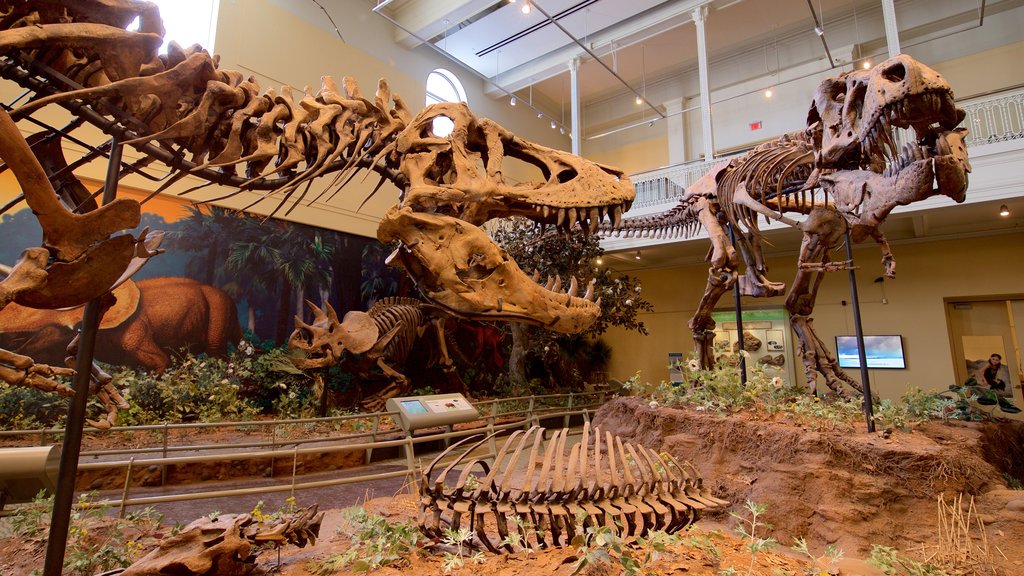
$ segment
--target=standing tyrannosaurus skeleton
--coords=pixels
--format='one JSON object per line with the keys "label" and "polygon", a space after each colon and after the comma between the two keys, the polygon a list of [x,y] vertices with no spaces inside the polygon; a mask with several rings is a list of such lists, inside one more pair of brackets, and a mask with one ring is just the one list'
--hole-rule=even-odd
{"label": "standing tyrannosaurus skeleton", "polygon": [[[566,230],[576,225],[593,232],[605,218],[617,224],[635,196],[629,180],[622,172],[523,140],[490,120],[475,117],[463,103],[433,105],[414,116],[383,80],[373,96],[364,96],[351,77],[338,83],[325,75],[320,91],[295,94],[289,86],[263,92],[254,79],[219,67],[218,60],[197,45],[184,49],[172,43],[166,54],[157,54],[164,31],[156,4],[135,0],[35,0],[0,3],[0,76],[35,94],[10,115],[18,122],[45,106],[60,105],[76,118],[61,131],[66,134],[86,122],[140,152],[143,157],[123,170],[141,172],[157,161],[170,169],[158,193],[189,175],[230,189],[223,198],[251,190],[277,204],[273,211],[325,197],[327,202],[361,170],[372,170],[400,189],[400,201],[381,221],[377,237],[400,246],[389,261],[406,269],[427,299],[452,314],[473,319],[522,321],[565,333],[587,330],[601,312],[591,293],[577,295],[575,282],[567,290],[550,289],[531,280],[478,226],[491,219],[517,215]],[[64,161],[62,145],[34,147],[52,177],[66,187],[72,168]],[[508,183],[501,167],[507,156],[526,162],[542,171],[541,182]],[[31,361],[16,357],[17,365],[0,373],[5,382],[41,387],[50,383],[31,371]],[[445,138],[432,133],[433,120],[442,115],[452,120],[455,129]],[[70,166],[102,157],[109,141]],[[312,182],[330,177],[322,191],[309,199]],[[84,235],[105,229],[79,226],[71,236]],[[111,213],[125,206],[121,200],[98,213]],[[24,189],[30,204],[41,196],[33,190]],[[44,227],[48,238],[62,227]],[[14,278],[24,280],[24,263]],[[132,228],[135,224],[117,225],[113,230]],[[46,261],[41,255],[25,262]]]}
{"label": "standing tyrannosaurus skeleton", "polygon": [[[967,130],[957,127],[965,113],[955,107],[951,89],[938,73],[903,54],[888,60],[867,71],[857,70],[824,80],[817,90],[809,112],[806,129],[761,145],[746,154],[720,164],[687,189],[677,206],[662,214],[628,219],[619,227],[605,228],[604,234],[663,237],[693,234],[703,225],[713,243],[707,259],[711,262],[706,290],[689,324],[703,368],[714,366],[712,346],[715,324],[710,314],[720,297],[738,281],[743,294],[760,298],[783,294],[786,285],[768,280],[758,219],[777,220],[801,230],[804,236],[799,253],[797,274],[784,302],[799,340],[798,351],[805,365],[807,382],[813,390],[819,372],[829,387],[841,394],[843,382],[860,391],[862,386],[843,372],[812,326],[811,312],[825,272],[849,268],[850,262],[833,262],[829,253],[841,243],[849,230],[854,243],[872,238],[881,246],[886,277],[895,277],[895,262],[880,226],[892,209],[941,194],[960,202],[964,200],[970,166],[964,142]],[[913,138],[898,151],[894,128],[910,129]],[[734,229],[735,241],[731,241],[726,227]],[[805,215],[801,222],[786,214]]]}

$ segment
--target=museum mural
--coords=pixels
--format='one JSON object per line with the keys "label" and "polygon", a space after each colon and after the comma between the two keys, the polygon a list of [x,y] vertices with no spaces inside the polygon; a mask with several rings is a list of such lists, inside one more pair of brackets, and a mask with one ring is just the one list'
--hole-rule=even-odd
{"label": "museum mural", "polygon": [[[199,206],[163,195],[145,203],[140,228],[165,232],[164,253],[155,258],[117,291],[117,303],[106,312],[98,337],[97,359],[103,362],[164,372],[176,353],[222,355],[245,338],[272,346],[285,345],[297,315],[310,318],[305,299],[318,305],[329,303],[341,315],[350,310],[367,310],[376,300],[409,291],[400,272],[384,265],[387,247],[373,239],[277,220],[268,220],[212,206]],[[0,345],[51,364],[63,365],[64,350],[81,320],[81,308],[62,310],[36,310],[13,304],[0,311]],[[36,244],[42,233],[37,220],[27,208],[14,208],[0,217],[0,264],[12,266],[26,245]],[[141,197],[140,191],[122,188],[119,197]],[[0,192],[0,204],[14,199],[9,192]]]}

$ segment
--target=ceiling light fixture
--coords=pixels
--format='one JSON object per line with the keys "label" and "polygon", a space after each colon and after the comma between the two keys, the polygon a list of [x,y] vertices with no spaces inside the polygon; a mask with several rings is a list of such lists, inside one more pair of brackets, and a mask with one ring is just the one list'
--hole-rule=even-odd
{"label": "ceiling light fixture", "polygon": [[765,98],[769,98],[769,99],[773,97],[773,92],[771,88],[769,88],[764,91],[764,94]]}
{"label": "ceiling light fixture", "polygon": [[640,260],[641,258],[641,251],[639,250],[637,250],[634,256],[634,257],[636,260]]}
{"label": "ceiling light fixture", "polygon": [[602,265],[603,263],[603,259],[599,257],[596,260],[596,264],[598,265]]}
{"label": "ceiling light fixture", "polygon": [[517,102],[515,96],[512,96],[510,99],[510,106],[516,106]]}
{"label": "ceiling light fixture", "polygon": [[866,70],[870,69],[872,65],[870,60],[864,60],[862,64],[862,69]]}
{"label": "ceiling light fixture", "polygon": [[555,129],[557,126],[556,122],[553,119],[550,123],[550,125],[551,129]]}
{"label": "ceiling light fixture", "polygon": [[819,36],[823,36],[824,32],[822,28],[819,26],[815,26],[814,30],[817,35]]}
{"label": "ceiling light fixture", "polygon": [[640,106],[643,102],[642,97],[638,95],[635,99],[635,103]]}
{"label": "ceiling light fixture", "polygon": [[1007,205],[1004,204],[1000,206],[1000,208],[999,215],[1003,217],[1009,216],[1010,212]]}
{"label": "ceiling light fixture", "polygon": [[524,2],[523,7],[522,5],[521,12],[525,15],[527,15],[531,13],[532,9],[531,4],[528,2]]}
{"label": "ceiling light fixture", "polygon": [[539,112],[537,114],[537,118],[541,118],[543,117],[543,113]]}

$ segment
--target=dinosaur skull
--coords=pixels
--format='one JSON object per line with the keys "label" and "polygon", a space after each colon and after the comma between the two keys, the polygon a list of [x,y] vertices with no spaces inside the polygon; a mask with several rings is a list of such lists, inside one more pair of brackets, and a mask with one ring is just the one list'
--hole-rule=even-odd
{"label": "dinosaur skull", "polygon": [[328,303],[322,310],[308,301],[307,303],[314,315],[313,324],[306,324],[301,317],[296,316],[295,321],[296,329],[289,338],[289,348],[305,351],[306,358],[290,358],[294,365],[302,370],[328,367],[340,361],[345,350],[359,354],[366,352],[378,341],[379,330],[375,322],[367,313],[359,311],[349,311],[339,323],[335,309]]}
{"label": "dinosaur skull", "polygon": [[[911,176],[924,195],[912,199],[917,200],[938,193],[944,194],[959,202],[963,201],[970,166],[963,143],[966,130],[954,130],[966,114],[956,107],[950,87],[937,72],[905,55],[898,55],[868,70],[857,70],[823,81],[817,91],[808,115],[807,130],[815,143],[817,167],[824,173],[838,171],[822,181],[827,190],[832,183],[848,177],[861,179],[870,178],[864,174],[853,176],[854,172],[870,172],[883,178],[870,177],[878,185],[897,190]],[[906,130],[906,143],[898,150],[895,129]],[[857,202],[862,190],[846,200],[852,204]]]}
{"label": "dinosaur skull", "polygon": [[[544,227],[550,225],[567,232],[578,223],[585,233],[593,233],[605,217],[617,223],[636,195],[626,174],[568,153],[540,146],[519,138],[492,121],[474,117],[463,102],[432,105],[415,117],[395,141],[395,155],[407,183],[401,205],[387,213],[377,232],[382,243],[400,239],[402,245],[391,262],[404,266],[418,283],[426,297],[455,314],[472,319],[509,319],[541,325],[560,332],[579,332],[589,327],[601,313],[598,304],[575,295],[578,288],[573,281],[567,293],[553,286],[541,286],[522,272],[513,260],[478,226],[494,218],[523,216]],[[544,177],[542,182],[510,183],[504,178],[502,162],[508,156],[536,166]],[[435,117],[448,117],[455,127],[448,137],[440,137],[432,131]]]}
{"label": "dinosaur skull", "polygon": [[577,296],[578,286],[574,278],[565,292],[561,291],[560,281],[549,288],[540,285],[521,271],[516,262],[479,227],[449,216],[415,212],[408,208],[394,207],[386,216],[377,233],[383,242],[399,240],[403,245],[389,258],[389,262],[404,267],[416,281],[424,296],[458,316],[475,319],[520,321],[544,326],[551,330],[566,333],[581,332],[595,322],[600,313],[600,305],[593,301],[591,288],[582,298]]}

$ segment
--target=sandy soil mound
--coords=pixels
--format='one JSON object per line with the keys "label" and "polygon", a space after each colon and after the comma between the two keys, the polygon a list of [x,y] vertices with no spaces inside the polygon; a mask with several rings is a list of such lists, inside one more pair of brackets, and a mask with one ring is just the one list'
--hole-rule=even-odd
{"label": "sandy soil mound", "polygon": [[594,426],[694,463],[717,496],[730,500],[736,513],[747,499],[768,506],[765,520],[774,525],[773,535],[786,545],[803,535],[814,549],[835,543],[851,555],[866,556],[873,543],[908,550],[927,548],[938,541],[937,497],[942,493],[948,503],[963,493],[965,506],[973,496],[991,547],[1011,575],[1024,573],[1024,491],[1006,489],[1004,472],[1018,478],[1024,429],[1018,424],[952,422],[923,424],[912,431],[866,433],[866,429],[854,431],[817,432],[782,422],[755,420],[746,414],[725,416],[688,409],[653,407],[638,398],[615,399],[601,408],[594,419]]}

